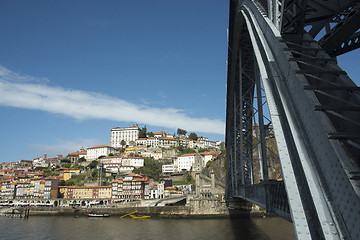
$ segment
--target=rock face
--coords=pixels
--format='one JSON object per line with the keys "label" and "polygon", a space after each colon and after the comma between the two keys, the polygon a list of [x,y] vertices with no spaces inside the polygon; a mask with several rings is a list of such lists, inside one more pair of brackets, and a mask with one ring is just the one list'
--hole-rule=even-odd
{"label": "rock face", "polygon": [[[226,150],[223,150],[220,155],[219,155],[211,162],[209,166],[203,169],[199,178],[204,180],[204,183],[200,184],[205,184],[207,178],[208,180],[206,184],[211,184],[210,180],[211,176],[211,171],[213,170],[215,174],[216,185],[225,186],[226,182]],[[281,165],[278,156],[278,152],[276,142],[274,137],[270,136],[266,138],[266,146],[267,148],[266,153],[268,164],[268,173],[269,179],[278,179],[282,177]],[[253,170],[254,184],[260,183],[261,178],[260,167],[259,152],[256,147],[253,153]]]}
{"label": "rock face", "polygon": [[211,161],[210,165],[202,170],[200,176],[200,178],[204,179],[204,181],[208,180],[207,184],[211,185],[211,171],[214,171],[215,177],[215,185],[219,185],[225,189],[226,175],[226,151],[222,151],[213,161]]}
{"label": "rock face", "polygon": [[[273,137],[266,137],[266,146],[267,148],[266,153],[268,164],[268,175],[270,180],[273,179],[275,180],[280,178],[282,175],[281,167],[278,155],[278,152],[275,138]],[[253,160],[254,158],[253,168],[254,184],[259,183],[261,178],[260,170],[260,168],[259,152],[257,148],[253,153]]]}

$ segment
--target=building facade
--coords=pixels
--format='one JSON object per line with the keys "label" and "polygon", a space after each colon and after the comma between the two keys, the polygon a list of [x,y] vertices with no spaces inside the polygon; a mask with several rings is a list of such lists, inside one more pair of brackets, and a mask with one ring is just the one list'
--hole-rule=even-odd
{"label": "building facade", "polygon": [[107,156],[111,153],[113,154],[115,151],[116,150],[112,147],[108,145],[98,145],[100,146],[96,146],[88,148],[87,151],[86,159],[89,160],[95,160],[99,158],[97,157],[103,156]]}
{"label": "building facade", "polygon": [[139,137],[140,128],[139,128],[137,123],[134,123],[134,125],[130,127],[121,128],[121,127],[112,128],[111,131],[111,145],[113,148],[117,148],[124,147],[126,146],[122,146],[121,143],[124,140],[127,146],[131,145],[135,145],[135,142]]}

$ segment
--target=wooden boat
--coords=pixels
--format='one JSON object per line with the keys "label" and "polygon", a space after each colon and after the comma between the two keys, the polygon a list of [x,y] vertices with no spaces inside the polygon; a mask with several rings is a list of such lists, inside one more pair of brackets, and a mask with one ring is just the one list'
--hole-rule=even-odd
{"label": "wooden boat", "polygon": [[139,216],[138,216],[130,214],[129,216],[133,218],[134,219],[146,219],[152,217],[150,216],[145,216],[147,215]]}
{"label": "wooden boat", "polygon": [[109,217],[110,215],[111,214],[107,214],[103,213],[105,214],[95,213],[85,213],[85,215],[87,215],[89,217]]}

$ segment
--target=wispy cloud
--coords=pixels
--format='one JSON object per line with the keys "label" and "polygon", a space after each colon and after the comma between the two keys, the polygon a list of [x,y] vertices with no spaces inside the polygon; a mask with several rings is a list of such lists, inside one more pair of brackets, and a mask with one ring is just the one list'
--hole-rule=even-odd
{"label": "wispy cloud", "polygon": [[94,139],[90,138],[92,139],[78,139],[66,141],[62,140],[57,140],[55,143],[51,144],[30,144],[28,147],[35,152],[37,152],[41,157],[45,152],[49,157],[53,157],[59,154],[61,154],[65,155],[72,152],[79,151],[83,146],[85,149],[92,146],[99,145],[100,143],[99,139]]}
{"label": "wispy cloud", "polygon": [[4,67],[0,66],[0,105],[5,106],[39,110],[60,114],[73,118],[81,120],[92,119],[103,119],[117,121],[124,121],[129,122],[134,121],[148,125],[175,129],[180,128],[203,133],[224,134],[224,129],[225,125],[223,121],[215,119],[190,117],[183,110],[171,108],[162,108],[137,105],[121,99],[108,96],[103,94],[71,89],[66,89],[58,87],[54,87],[38,82],[44,82],[44,80],[21,74],[15,73]]}

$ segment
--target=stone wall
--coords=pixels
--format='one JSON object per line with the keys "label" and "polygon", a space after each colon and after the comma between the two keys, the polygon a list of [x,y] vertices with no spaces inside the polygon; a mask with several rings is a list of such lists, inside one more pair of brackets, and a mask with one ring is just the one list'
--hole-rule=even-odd
{"label": "stone wall", "polygon": [[227,214],[228,210],[226,206],[226,203],[219,198],[205,198],[189,197],[188,200],[187,204],[190,208],[190,211],[191,215],[203,215],[222,214]]}

